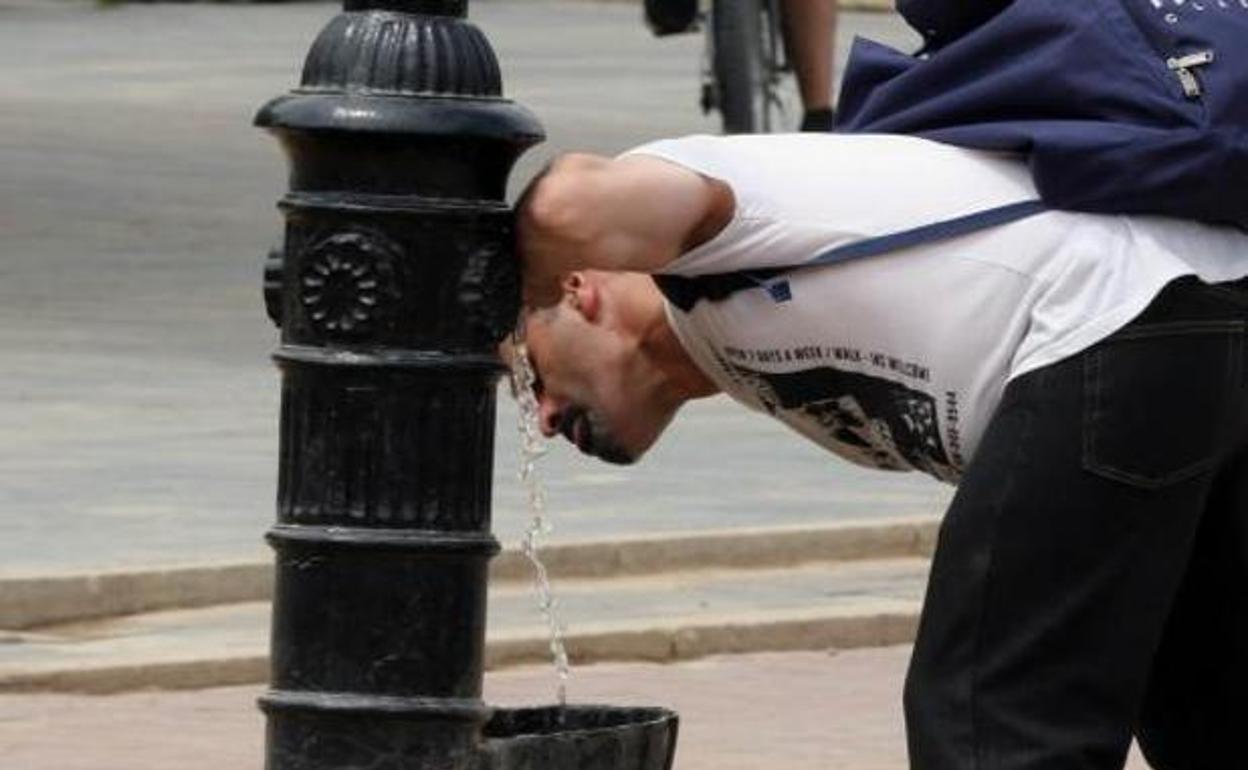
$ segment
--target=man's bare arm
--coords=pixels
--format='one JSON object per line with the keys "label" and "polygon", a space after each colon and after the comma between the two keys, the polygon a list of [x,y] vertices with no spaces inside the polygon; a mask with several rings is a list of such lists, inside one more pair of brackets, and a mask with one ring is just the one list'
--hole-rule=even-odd
{"label": "man's bare arm", "polygon": [[683,252],[714,235],[732,217],[732,197],[725,184],[707,179],[689,170],[654,157],[631,156],[615,159],[573,153],[559,158],[522,199],[518,216],[519,250],[524,264],[526,302],[540,307],[559,301],[559,280],[570,271],[588,269],[615,271],[655,272],[676,259]]}

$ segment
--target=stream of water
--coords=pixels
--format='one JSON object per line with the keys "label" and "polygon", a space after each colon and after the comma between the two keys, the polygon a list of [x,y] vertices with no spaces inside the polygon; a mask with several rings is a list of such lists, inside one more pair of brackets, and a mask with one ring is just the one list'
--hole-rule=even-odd
{"label": "stream of water", "polygon": [[549,449],[539,428],[539,406],[534,387],[536,379],[523,339],[518,334],[513,337],[514,354],[511,374],[513,390],[519,407],[520,458],[518,478],[526,490],[530,519],[525,531],[521,546],[522,551],[532,566],[539,609],[550,634],[550,647],[557,678],[557,697],[560,707],[566,706],[568,681],[570,677],[570,667],[564,639],[566,628],[559,611],[559,606],[553,594],[548,574],[539,554],[540,540],[552,532],[552,527],[546,516],[546,497],[540,477],[537,472],[537,462]]}

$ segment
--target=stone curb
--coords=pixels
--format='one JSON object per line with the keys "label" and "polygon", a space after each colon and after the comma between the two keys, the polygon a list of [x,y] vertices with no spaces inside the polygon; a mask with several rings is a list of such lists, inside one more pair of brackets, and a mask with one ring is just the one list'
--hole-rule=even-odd
{"label": "stone curb", "polygon": [[262,683],[269,680],[269,657],[256,655],[223,658],[126,664],[91,668],[86,667],[5,674],[0,674],[0,694],[33,694],[68,693],[90,695],[103,695],[144,690],[182,690]]}
{"label": "stone curb", "polygon": [[71,622],[167,609],[190,608],[265,599],[272,593],[272,564],[255,563],[192,567],[7,578],[0,580],[0,629],[20,630],[58,623]]}
{"label": "stone curb", "polygon": [[[566,643],[570,658],[577,664],[617,661],[671,662],[724,654],[875,647],[913,642],[917,628],[919,604],[898,600],[874,603],[853,610],[821,614],[801,613],[775,617],[747,616],[641,629],[618,628],[576,633],[569,636]],[[539,637],[490,639],[487,644],[486,667],[490,670],[518,665],[548,662],[551,656],[549,639],[543,635]]]}
{"label": "stone curb", "polygon": [[[688,624],[637,628],[603,626],[567,636],[566,644],[574,665],[621,661],[672,662],[723,654],[879,647],[912,642],[917,628],[919,604],[898,600],[866,603],[856,608],[827,613],[798,613],[728,617]],[[0,674],[0,693],[72,693],[98,695],[147,689],[198,689],[221,686],[265,683],[269,676],[268,656],[247,655],[224,658],[154,662]],[[550,661],[549,640],[541,630],[506,635],[487,641],[486,669],[493,670],[525,664],[541,663]]]}
{"label": "stone curb", "polygon": [[[831,526],[745,529],[553,544],[542,547],[540,556],[550,573],[557,578],[608,578],[715,568],[775,568],[817,561],[857,560],[903,556],[931,556],[938,520],[927,516],[876,522],[848,522]],[[0,629],[16,630],[145,612],[267,600],[272,597],[273,565],[266,562],[226,565],[24,577],[0,579]],[[491,582],[516,582],[530,579],[530,567],[519,550],[508,549],[491,563]]]}

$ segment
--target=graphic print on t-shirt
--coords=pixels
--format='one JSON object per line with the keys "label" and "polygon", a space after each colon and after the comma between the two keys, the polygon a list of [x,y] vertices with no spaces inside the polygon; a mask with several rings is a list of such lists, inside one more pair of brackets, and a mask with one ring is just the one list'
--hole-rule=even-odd
{"label": "graphic print on t-shirt", "polygon": [[812,421],[827,431],[829,442],[847,459],[859,464],[882,469],[924,471],[942,480],[956,480],[959,474],[950,461],[940,436],[936,399],[929,394],[886,379],[825,367],[819,367],[784,373],[760,371],[721,359],[741,383],[753,389],[766,409],[775,416],[809,425]]}

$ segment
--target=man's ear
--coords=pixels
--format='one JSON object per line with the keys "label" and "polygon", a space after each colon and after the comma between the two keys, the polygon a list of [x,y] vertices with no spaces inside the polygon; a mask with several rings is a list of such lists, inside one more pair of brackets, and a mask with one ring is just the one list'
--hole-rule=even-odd
{"label": "man's ear", "polygon": [[601,294],[599,285],[583,272],[575,271],[568,274],[563,280],[562,285],[566,302],[586,320],[592,323],[598,320],[601,308]]}

